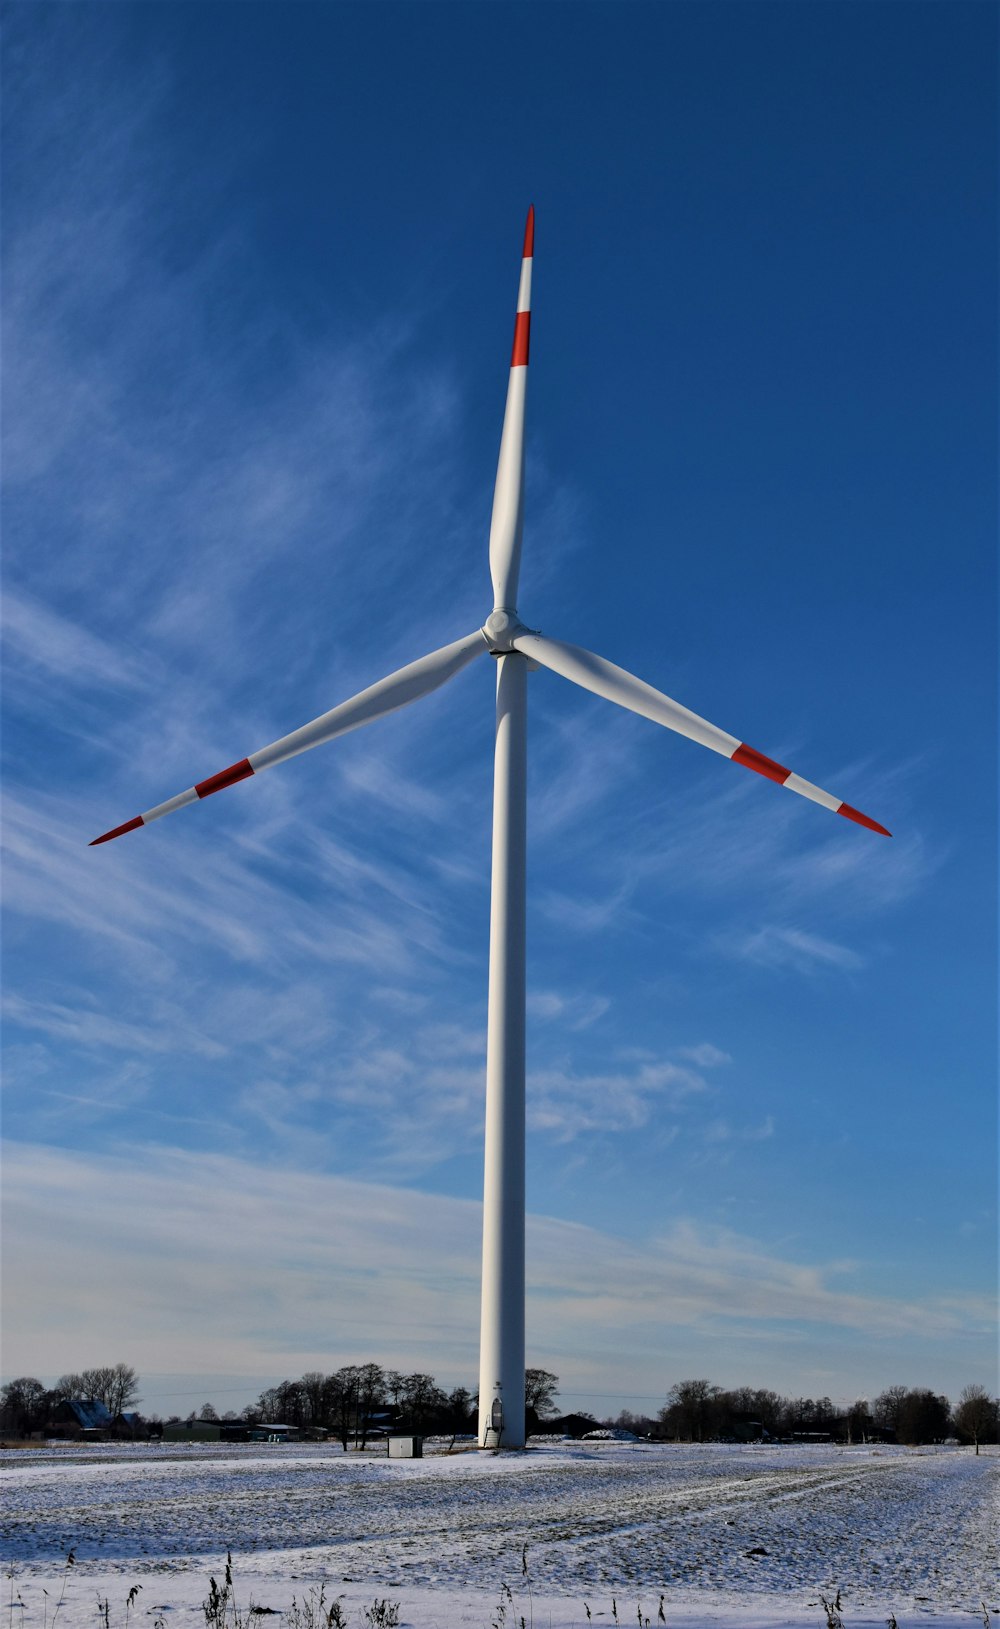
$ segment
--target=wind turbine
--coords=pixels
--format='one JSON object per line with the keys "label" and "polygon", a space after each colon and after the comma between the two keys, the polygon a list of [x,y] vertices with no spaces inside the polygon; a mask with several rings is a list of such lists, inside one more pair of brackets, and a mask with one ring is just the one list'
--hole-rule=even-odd
{"label": "wind turbine", "polygon": [[517,613],[517,597],[523,526],[525,401],[528,368],[535,211],[530,208],[525,231],[511,363],[490,530],[489,559],[495,605],[482,628],[405,666],[309,723],[94,840],[91,846],[105,843],[422,698],[446,683],[476,657],[489,652],[497,661],[495,757],[487,1055],[479,1428],[479,1444],[521,1448],[525,1441],[525,997],[527,676],[538,665],[692,740],[875,832],[890,835],[883,826],[598,655],[529,630]]}

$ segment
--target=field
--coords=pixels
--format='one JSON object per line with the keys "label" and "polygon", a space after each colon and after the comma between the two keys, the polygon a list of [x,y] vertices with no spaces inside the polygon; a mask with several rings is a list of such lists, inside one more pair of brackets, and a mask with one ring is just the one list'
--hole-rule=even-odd
{"label": "field", "polygon": [[699,1625],[826,1625],[821,1595],[832,1601],[839,1588],[845,1629],[886,1624],[970,1625],[1000,1613],[996,1527],[999,1456],[955,1449],[565,1444],[505,1457],[466,1453],[407,1462],[344,1453],[330,1445],[66,1447],[3,1455],[3,1561],[10,1576],[4,1608],[12,1628],[98,1629],[98,1602],[105,1629],[124,1629],[127,1593],[141,1585],[129,1618],[134,1629],[205,1629],[201,1604],[232,1551],[237,1603],[283,1611],[324,1582],[328,1601],[341,1595],[350,1629],[365,1629],[364,1610],[377,1596],[401,1603],[400,1623],[420,1629],[529,1629],[610,1629],[616,1623],[658,1629],[660,1596],[668,1629]]}

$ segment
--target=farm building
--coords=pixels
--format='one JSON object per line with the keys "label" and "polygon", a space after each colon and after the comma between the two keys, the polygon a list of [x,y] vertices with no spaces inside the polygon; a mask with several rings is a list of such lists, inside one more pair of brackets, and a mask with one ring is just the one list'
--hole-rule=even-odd
{"label": "farm building", "polygon": [[194,1419],[182,1421],[169,1421],[161,1427],[159,1434],[164,1442],[244,1442],[251,1440],[251,1429],[244,1421],[229,1421]]}
{"label": "farm building", "polygon": [[49,1428],[53,1436],[89,1440],[101,1440],[111,1435],[114,1421],[105,1404],[98,1399],[64,1398],[57,1403],[50,1416]]}

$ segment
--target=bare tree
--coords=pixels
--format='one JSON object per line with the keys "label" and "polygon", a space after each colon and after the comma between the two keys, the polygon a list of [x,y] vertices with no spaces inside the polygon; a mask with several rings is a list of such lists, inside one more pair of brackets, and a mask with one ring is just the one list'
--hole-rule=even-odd
{"label": "bare tree", "polygon": [[358,1369],[356,1365],[346,1365],[327,1377],[325,1391],[325,1407],[326,1415],[346,1453],[348,1449],[356,1414],[358,1387]]}
{"label": "bare tree", "polygon": [[465,1431],[471,1425],[474,1411],[472,1395],[466,1387],[457,1386],[449,1393],[447,1399],[451,1428],[456,1434]]}
{"label": "bare tree", "polygon": [[306,1404],[300,1381],[284,1380],[275,1388],[278,1404],[277,1420],[293,1426],[300,1427],[306,1422]]}
{"label": "bare tree", "polygon": [[653,1435],[656,1423],[651,1417],[638,1414],[628,1409],[622,1409],[616,1418],[608,1422],[611,1426],[617,1429],[630,1432],[639,1437],[649,1437]]}
{"label": "bare tree", "polygon": [[954,1422],[957,1430],[963,1436],[971,1438],[975,1445],[975,1454],[979,1454],[981,1441],[995,1441],[998,1434],[998,1402],[979,1384],[971,1384],[962,1389],[954,1415]]}
{"label": "bare tree", "polygon": [[138,1375],[128,1363],[106,1363],[103,1368],[85,1368],[84,1372],[61,1376],[55,1383],[55,1393],[62,1398],[83,1398],[88,1403],[103,1403],[113,1420],[138,1401]]}
{"label": "bare tree", "polygon": [[660,1422],[666,1429],[687,1440],[703,1441],[710,1432],[715,1400],[721,1395],[719,1387],[705,1379],[694,1379],[677,1382],[668,1394],[666,1406],[659,1413]]}
{"label": "bare tree", "polygon": [[135,1369],[123,1362],[65,1374],[57,1380],[56,1393],[61,1397],[103,1402],[112,1418],[116,1418],[139,1400],[139,1380]]}
{"label": "bare tree", "polygon": [[368,1433],[371,1426],[371,1415],[384,1404],[386,1379],[384,1372],[377,1363],[369,1362],[357,1367],[357,1426],[360,1433],[360,1446],[363,1450],[366,1446]]}
{"label": "bare tree", "polygon": [[726,1394],[730,1413],[744,1420],[756,1420],[765,1432],[776,1436],[780,1430],[782,1418],[787,1407],[787,1400],[772,1390],[745,1386],[736,1388]]}
{"label": "bare tree", "polygon": [[404,1377],[403,1404],[404,1412],[410,1428],[416,1432],[423,1432],[436,1414],[444,1413],[448,1401],[432,1375],[418,1372]]}
{"label": "bare tree", "polygon": [[912,1391],[910,1410],[905,1421],[906,1427],[903,1440],[914,1443],[942,1442],[951,1430],[951,1405],[947,1396],[933,1393],[930,1389]]}
{"label": "bare tree", "polygon": [[100,1401],[110,1408],[107,1396],[113,1383],[113,1371],[110,1365],[84,1370],[79,1378],[82,1386],[81,1395],[91,1401]]}
{"label": "bare tree", "polygon": [[324,1400],[326,1378],[320,1371],[308,1371],[303,1375],[299,1384],[309,1424],[316,1426],[325,1425]]}
{"label": "bare tree", "polygon": [[556,1396],[558,1392],[559,1378],[556,1374],[541,1368],[530,1368],[525,1369],[525,1408],[536,1424],[540,1417],[553,1411]]}
{"label": "bare tree", "polygon": [[259,1397],[254,1411],[261,1422],[278,1423],[280,1419],[281,1407],[281,1401],[279,1389],[274,1387],[263,1390]]}
{"label": "bare tree", "polygon": [[879,1427],[895,1434],[898,1429],[901,1410],[908,1396],[908,1387],[898,1385],[887,1388],[875,1398],[872,1411],[874,1420]]}
{"label": "bare tree", "polygon": [[875,1400],[875,1415],[877,1420],[892,1429],[898,1442],[912,1445],[941,1440],[948,1433],[950,1418],[950,1406],[947,1397],[937,1395],[928,1389],[894,1387]]}
{"label": "bare tree", "polygon": [[120,1362],[107,1371],[108,1377],[104,1400],[113,1419],[121,1415],[139,1400],[139,1381],[135,1370],[130,1366]]}
{"label": "bare tree", "polygon": [[788,1399],[786,1407],[786,1416],[789,1423],[796,1431],[803,1431],[811,1428],[816,1404],[810,1396]]}
{"label": "bare tree", "polygon": [[35,1378],[25,1376],[9,1381],[0,1391],[0,1418],[5,1428],[20,1434],[44,1428],[49,1395],[43,1385]]}

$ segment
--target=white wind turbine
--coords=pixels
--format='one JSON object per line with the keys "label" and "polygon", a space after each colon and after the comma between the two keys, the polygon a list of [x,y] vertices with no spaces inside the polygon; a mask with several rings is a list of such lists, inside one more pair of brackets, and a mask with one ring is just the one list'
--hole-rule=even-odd
{"label": "white wind turbine", "polygon": [[524,434],[534,228],[533,207],[526,224],[511,364],[488,547],[495,606],[482,628],[409,664],[297,730],[94,840],[94,845],[107,842],[417,700],[437,689],[476,657],[488,652],[497,660],[497,686],[486,1090],[485,1162],[479,1410],[479,1443],[520,1448],[525,1443],[525,996],[527,675],[538,664],[613,702],[685,736],[874,831],[890,836],[883,826],[760,753],[604,658],[529,630],[517,615],[517,591],[523,527]]}

